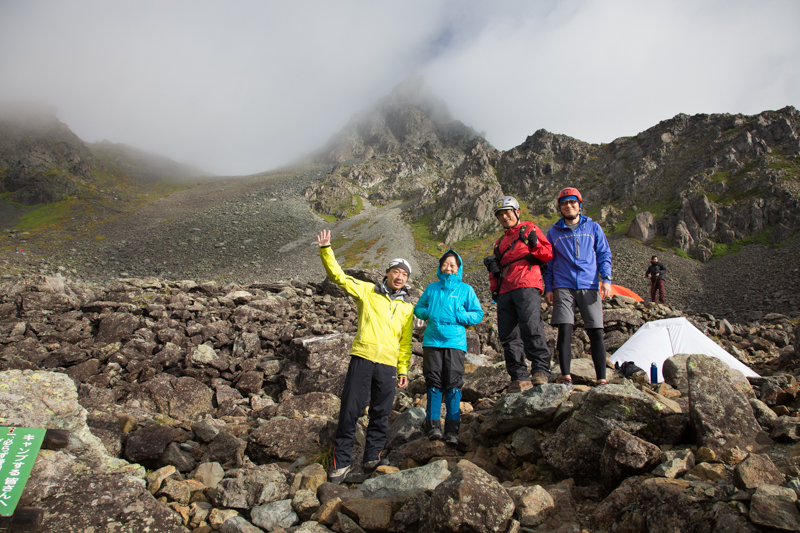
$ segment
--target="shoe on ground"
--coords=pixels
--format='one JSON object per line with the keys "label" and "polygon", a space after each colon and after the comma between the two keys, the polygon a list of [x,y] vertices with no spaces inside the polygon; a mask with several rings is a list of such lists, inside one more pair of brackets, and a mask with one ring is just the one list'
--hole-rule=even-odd
{"label": "shoe on ground", "polygon": [[566,378],[562,377],[557,380],[557,382],[563,385],[567,388],[568,392],[573,390],[573,380],[570,378]]}
{"label": "shoe on ground", "polygon": [[378,459],[371,461],[367,461],[362,463],[362,468],[365,474],[369,474],[373,472],[380,466],[386,466],[390,465],[389,459],[384,458],[382,459]]}
{"label": "shoe on ground", "polygon": [[515,380],[511,382],[508,388],[508,392],[513,393],[522,392],[529,389],[533,386],[532,382],[529,380]]}
{"label": "shoe on ground", "polygon": [[352,468],[352,464],[347,466],[336,469],[330,471],[328,476],[329,482],[337,485],[342,483]]}
{"label": "shoe on ground", "polygon": [[532,385],[540,385],[547,384],[549,380],[547,375],[545,373],[541,372],[537,372],[533,375],[532,382],[531,380]]}
{"label": "shoe on ground", "polygon": [[438,427],[433,427],[428,433],[428,437],[430,441],[438,440],[442,440],[444,437],[442,432],[440,428]]}
{"label": "shoe on ground", "polygon": [[445,434],[445,440],[446,444],[454,446],[458,444],[459,440],[459,437],[457,433],[453,432],[450,432]]}

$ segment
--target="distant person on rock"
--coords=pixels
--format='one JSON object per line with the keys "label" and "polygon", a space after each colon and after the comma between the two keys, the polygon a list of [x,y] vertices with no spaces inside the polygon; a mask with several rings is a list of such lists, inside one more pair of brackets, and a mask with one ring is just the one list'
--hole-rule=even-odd
{"label": "distant person on rock", "polygon": [[411,265],[403,258],[394,259],[389,263],[383,281],[378,284],[363,282],[345,274],[335,259],[331,244],[331,232],[323,229],[317,237],[322,262],[328,277],[355,300],[358,313],[357,333],[350,351],[351,357],[343,388],[331,470],[329,474],[330,482],[340,484],[352,469],[352,454],[358,417],[369,404],[369,416],[362,467],[367,474],[379,466],[390,464],[381,455],[388,436],[388,417],[394,402],[395,385],[404,388],[408,382],[408,369],[412,346],[413,305],[409,301],[405,288],[411,272]]}
{"label": "distant person on rock", "polygon": [[557,199],[562,218],[548,230],[547,237],[553,246],[553,259],[545,272],[545,301],[553,307],[551,324],[558,327],[556,350],[562,374],[559,381],[571,389],[572,379],[570,374],[571,352],[571,342],[576,307],[580,310],[585,330],[589,336],[592,356],[598,384],[606,384],[606,352],[604,344],[604,330],[602,300],[611,295],[612,254],[606,237],[601,227],[591,219],[581,214],[582,198],[578,189],[569,187],[560,191]]}
{"label": "distant person on rock", "polygon": [[[520,221],[520,205],[514,197],[504,195],[494,203],[494,213],[505,234],[495,242],[493,254],[483,259],[490,276],[490,289],[497,306],[498,336],[503,347],[506,368],[512,380],[507,392],[518,392],[549,382],[551,356],[546,341],[541,313],[541,295],[544,290],[540,266],[553,258],[551,244],[540,229],[533,223]],[[526,358],[531,361],[532,380],[527,368]]]}
{"label": "distant person on rock", "polygon": [[[414,309],[414,316],[427,322],[423,340],[423,374],[426,380],[427,400],[425,429],[430,440],[444,440],[451,445],[457,445],[460,426],[460,405],[467,344],[465,327],[479,323],[483,317],[483,311],[473,288],[462,280],[462,260],[454,250],[448,250],[440,259],[437,274],[439,281],[429,284]],[[446,408],[444,436],[441,427],[441,407],[443,396]]]}
{"label": "distant person on rock", "polygon": [[656,294],[658,291],[659,301],[661,304],[665,304],[665,281],[666,269],[664,265],[659,262],[658,257],[654,255],[651,259],[651,263],[648,267],[645,276],[649,277],[651,282],[650,295],[652,303],[656,303]]}

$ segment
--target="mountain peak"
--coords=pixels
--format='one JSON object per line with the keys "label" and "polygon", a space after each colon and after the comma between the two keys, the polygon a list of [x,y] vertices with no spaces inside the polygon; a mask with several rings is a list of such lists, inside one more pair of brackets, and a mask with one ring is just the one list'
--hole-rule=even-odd
{"label": "mountain peak", "polygon": [[428,90],[420,73],[412,72],[386,96],[367,108],[355,114],[344,128],[332,138],[314,159],[319,162],[334,163],[355,159],[367,160],[375,156],[387,155],[407,150],[417,151],[424,148],[438,152],[454,149],[463,155],[466,144],[480,135],[474,130],[453,119],[445,103]]}

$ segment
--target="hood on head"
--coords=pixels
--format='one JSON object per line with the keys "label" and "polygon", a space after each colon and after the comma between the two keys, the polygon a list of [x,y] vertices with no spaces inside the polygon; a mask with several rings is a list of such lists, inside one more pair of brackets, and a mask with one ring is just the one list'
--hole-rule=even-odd
{"label": "hood on head", "polygon": [[[461,257],[455,250],[449,249],[440,257],[439,261],[439,265],[437,268],[437,276],[440,280],[444,281],[448,279],[456,281],[461,281],[463,273],[463,262]],[[448,275],[441,272],[441,266],[442,262],[448,254],[453,254],[457,259],[458,269],[456,273],[451,275]]]}

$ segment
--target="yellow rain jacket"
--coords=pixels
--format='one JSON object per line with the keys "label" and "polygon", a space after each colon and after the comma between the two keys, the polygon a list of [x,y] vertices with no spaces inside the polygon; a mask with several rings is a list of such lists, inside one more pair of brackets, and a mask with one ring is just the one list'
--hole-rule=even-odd
{"label": "yellow rain jacket", "polygon": [[398,375],[407,375],[412,346],[413,305],[407,301],[405,292],[400,291],[391,298],[383,286],[358,280],[345,274],[336,260],[331,246],[320,247],[320,255],[328,277],[356,301],[358,317],[357,332],[350,351],[350,355],[397,368]]}

